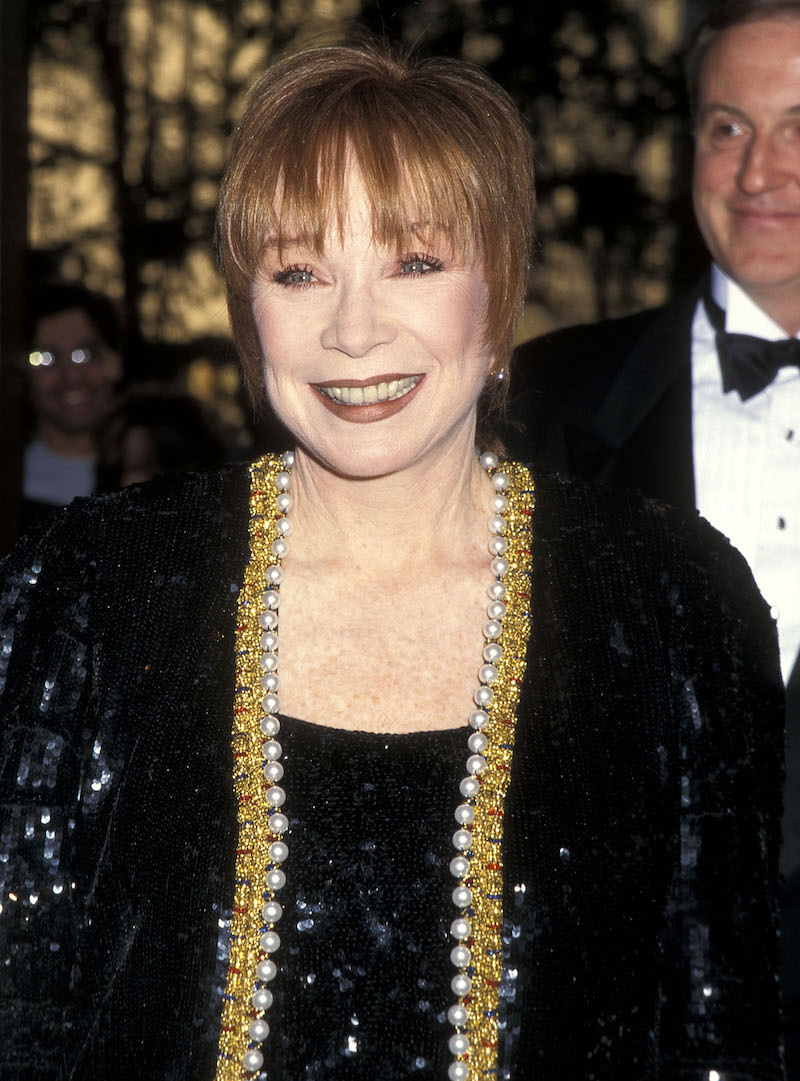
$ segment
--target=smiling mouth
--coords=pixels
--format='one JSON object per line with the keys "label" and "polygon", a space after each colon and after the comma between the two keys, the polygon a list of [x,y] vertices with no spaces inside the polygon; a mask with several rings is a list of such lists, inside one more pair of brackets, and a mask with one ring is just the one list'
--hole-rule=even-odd
{"label": "smiling mouth", "polygon": [[79,408],[84,407],[91,403],[92,399],[91,395],[84,391],[70,391],[61,395],[60,401],[62,406],[68,408]]}
{"label": "smiling mouth", "polygon": [[394,401],[405,396],[419,383],[421,375],[404,377],[356,386],[332,385],[316,385],[316,389],[324,396],[334,402],[352,406],[363,406]]}
{"label": "smiling mouth", "polygon": [[736,205],[731,208],[731,213],[739,217],[759,221],[771,221],[784,222],[800,217],[800,210],[774,208],[756,207],[746,205],[742,206]]}

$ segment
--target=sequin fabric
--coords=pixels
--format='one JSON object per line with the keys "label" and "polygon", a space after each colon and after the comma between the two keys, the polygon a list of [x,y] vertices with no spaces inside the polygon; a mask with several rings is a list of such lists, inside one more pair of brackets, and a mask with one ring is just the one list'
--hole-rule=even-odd
{"label": "sequin fabric", "polygon": [[[533,627],[518,717],[513,777],[506,803],[498,1077],[516,1081],[779,1081],[775,908],[783,708],[773,627],[742,560],[706,524],[620,492],[602,492],[545,477],[537,479],[533,561]],[[248,471],[237,469],[170,480],[73,505],[20,545],[4,564],[0,612],[2,752],[0,759],[0,1039],[3,1081],[128,1078],[210,1081],[215,1069],[234,888],[236,823],[231,746],[236,602],[247,558]],[[282,735],[291,789],[293,830],[308,831],[302,863],[293,853],[291,918],[275,991],[279,1020],[269,1080],[445,1078],[450,964],[441,922],[448,905],[452,793],[463,768],[463,730],[382,737],[324,729],[287,719]]]}
{"label": "sequin fabric", "polygon": [[[449,926],[451,881],[452,792],[457,790],[468,729],[393,736],[328,729],[283,717],[281,734],[287,773],[292,867],[280,899],[287,908],[278,926],[281,936],[277,976],[271,985],[276,1001],[267,1014],[272,1029],[264,1045],[266,1077],[293,1079],[411,1077],[429,1081],[445,1078],[449,1061],[446,1010],[452,1000]],[[414,780],[425,762],[425,784]],[[429,827],[418,820],[422,802]]]}

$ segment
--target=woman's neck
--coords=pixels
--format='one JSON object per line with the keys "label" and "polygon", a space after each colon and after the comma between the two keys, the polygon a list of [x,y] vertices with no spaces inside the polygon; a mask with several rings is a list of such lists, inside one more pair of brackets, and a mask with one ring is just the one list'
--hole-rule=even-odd
{"label": "woman's neck", "polygon": [[343,564],[363,572],[380,572],[382,567],[396,575],[406,563],[452,561],[455,549],[468,560],[485,553],[485,524],[488,517],[491,486],[474,453],[454,450],[439,458],[435,467],[419,463],[402,471],[375,478],[351,478],[332,473],[298,449],[290,488],[295,501],[290,516],[296,528],[291,538],[292,560],[311,559],[316,563]]}

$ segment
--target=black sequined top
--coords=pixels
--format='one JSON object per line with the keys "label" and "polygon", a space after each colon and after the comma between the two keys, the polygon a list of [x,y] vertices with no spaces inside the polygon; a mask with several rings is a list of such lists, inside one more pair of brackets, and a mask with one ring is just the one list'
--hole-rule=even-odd
{"label": "black sequined top", "polygon": [[[775,903],[783,721],[774,627],[742,559],[707,524],[630,495],[541,477],[534,516],[533,624],[505,827],[504,957],[498,1077],[521,1081],[775,1081],[779,1078]],[[236,467],[77,502],[20,545],[5,562],[0,609],[2,742],[0,765],[0,1076],[4,1081],[137,1079],[207,1081],[213,1077],[225,974],[236,840],[230,737],[236,601],[247,556],[247,472]],[[281,735],[291,792],[292,861],[267,1054],[268,1081],[445,1081],[448,1064],[450,951],[452,811],[464,760],[464,730],[383,735],[330,730],[286,717]]]}

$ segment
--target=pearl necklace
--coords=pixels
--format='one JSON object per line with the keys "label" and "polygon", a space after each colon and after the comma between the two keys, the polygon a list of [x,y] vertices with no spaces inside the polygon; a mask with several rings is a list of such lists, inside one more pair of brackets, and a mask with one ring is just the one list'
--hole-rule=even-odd
{"label": "pearl necklace", "polygon": [[[507,462],[501,471],[495,454],[482,454],[479,461],[492,481],[489,551],[491,555],[485,642],[470,721],[466,775],[458,786],[462,800],[455,809],[454,855],[449,869],[457,883],[451,897],[458,912],[449,929],[455,943],[450,954],[456,972],[450,984],[456,999],[447,1016],[455,1031],[450,1040],[449,1081],[476,1081],[496,1065],[497,1009],[501,971],[502,875],[501,852],[503,803],[510,779],[516,706],[524,667],[529,624],[530,530],[533,484],[525,467]],[[283,865],[289,855],[281,757],[278,685],[278,615],[288,537],[292,530],[290,485],[294,454],[288,451],[279,458],[268,456],[251,466],[251,559],[240,598],[237,634],[237,694],[233,727],[234,783],[239,805],[239,841],[229,967],[221,1029],[217,1081],[264,1078],[262,1044],[269,1034],[268,1012],[274,1000],[269,986],[279,973],[274,957],[282,943],[277,927],[284,912],[278,897],[287,883]]]}

